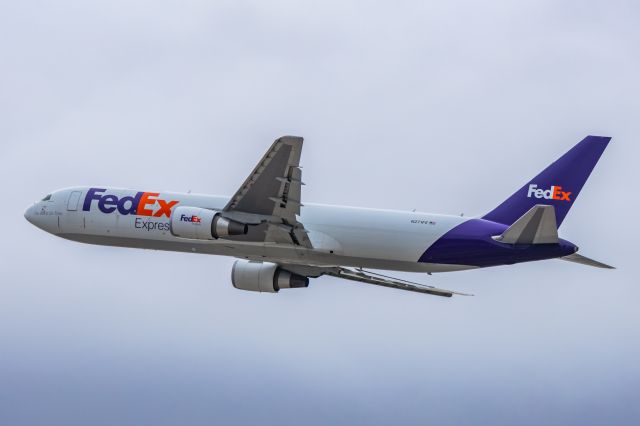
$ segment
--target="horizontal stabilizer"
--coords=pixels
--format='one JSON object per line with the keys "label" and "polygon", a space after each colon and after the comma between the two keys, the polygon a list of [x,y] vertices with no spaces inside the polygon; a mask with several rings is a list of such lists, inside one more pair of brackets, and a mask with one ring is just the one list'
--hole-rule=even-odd
{"label": "horizontal stabilizer", "polygon": [[559,242],[555,211],[554,207],[550,205],[536,205],[527,212],[507,229],[502,235],[493,237],[495,240],[503,243],[516,245],[523,244],[556,244]]}
{"label": "horizontal stabilizer", "polygon": [[589,266],[608,269],[615,269],[615,267],[599,262],[581,255],[576,253],[570,255],[560,258],[560,259]]}

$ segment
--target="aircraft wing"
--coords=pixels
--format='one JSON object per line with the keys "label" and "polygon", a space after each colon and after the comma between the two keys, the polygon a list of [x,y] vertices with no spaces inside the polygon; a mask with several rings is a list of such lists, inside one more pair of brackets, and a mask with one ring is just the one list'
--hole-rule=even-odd
{"label": "aircraft wing", "polygon": [[353,270],[348,268],[339,267],[325,273],[325,274],[339,278],[392,288],[445,297],[450,297],[454,295],[458,295],[471,296],[471,294],[442,289],[388,276],[360,269]]}
{"label": "aircraft wing", "polygon": [[303,142],[303,137],[284,136],[277,139],[263,157],[222,211],[229,214],[238,213],[247,217],[260,217],[260,223],[266,223],[264,242],[292,244],[309,248],[313,248],[303,225],[297,218],[300,214],[301,202],[302,172],[300,166],[300,160]]}

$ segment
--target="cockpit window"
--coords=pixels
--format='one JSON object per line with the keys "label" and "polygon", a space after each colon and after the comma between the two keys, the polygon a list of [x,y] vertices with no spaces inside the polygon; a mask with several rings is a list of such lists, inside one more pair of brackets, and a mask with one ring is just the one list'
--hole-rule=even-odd
{"label": "cockpit window", "polygon": [[52,194],[49,194],[43,198],[42,201],[49,201],[51,200]]}

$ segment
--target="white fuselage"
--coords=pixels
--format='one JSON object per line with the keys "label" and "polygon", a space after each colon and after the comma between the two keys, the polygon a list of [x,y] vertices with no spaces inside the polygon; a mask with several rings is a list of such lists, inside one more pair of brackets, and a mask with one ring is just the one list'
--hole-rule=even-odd
{"label": "white fuselage", "polygon": [[48,200],[40,201],[28,209],[25,215],[29,221],[46,231],[67,239],[93,244],[221,255],[280,263],[322,266],[347,266],[420,272],[440,272],[467,269],[471,266],[419,263],[419,258],[430,246],[446,233],[468,219],[460,217],[414,212],[358,208],[307,203],[301,209],[300,221],[308,232],[313,249],[285,244],[224,240],[200,240],[179,238],[171,234],[169,213],[174,206],[191,206],[222,211],[230,197],[165,192],[149,193],[135,214],[129,211],[132,200],[140,191],[126,189],[108,188],[108,194],[113,194],[113,199],[101,200],[86,200],[88,187],[76,187],[55,191]]}

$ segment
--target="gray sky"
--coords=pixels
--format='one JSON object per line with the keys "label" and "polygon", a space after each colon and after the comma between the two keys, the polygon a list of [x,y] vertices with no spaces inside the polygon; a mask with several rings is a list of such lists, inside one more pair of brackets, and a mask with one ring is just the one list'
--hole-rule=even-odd
{"label": "gray sky", "polygon": [[[356,2],[352,1],[108,1],[0,1],[0,178],[3,184],[0,304],[0,423],[9,425],[360,424],[639,424],[640,358],[636,231],[640,94],[640,7],[633,1]],[[304,136],[305,201],[474,215],[487,212],[588,133],[615,137],[561,229],[561,235],[579,245],[583,254],[619,267],[611,272],[555,261],[424,277],[399,274],[446,288],[476,293],[476,297],[447,300],[322,278],[305,291],[284,291],[276,296],[236,291],[229,282],[231,258],[86,246],[55,238],[29,225],[22,216],[25,207],[55,188],[93,184],[223,194],[234,192],[274,138],[286,133]]]}

